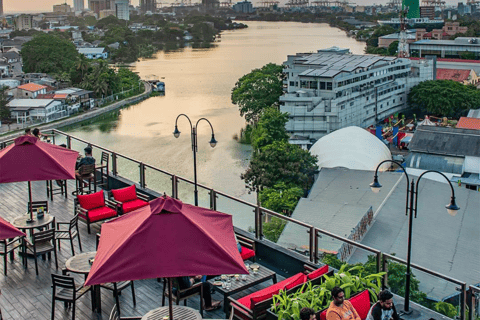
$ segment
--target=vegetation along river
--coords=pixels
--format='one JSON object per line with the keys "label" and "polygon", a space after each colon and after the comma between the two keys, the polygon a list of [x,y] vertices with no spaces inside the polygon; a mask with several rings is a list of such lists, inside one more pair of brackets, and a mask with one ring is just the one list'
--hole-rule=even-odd
{"label": "vegetation along river", "polygon": [[[218,144],[213,150],[209,145],[211,130],[206,122],[200,122],[198,132],[197,172],[199,182],[220,191],[254,203],[255,197],[247,192],[239,175],[245,171],[251,152],[250,146],[240,144],[233,139],[245,125],[245,121],[239,114],[238,107],[232,104],[230,98],[231,90],[241,76],[270,62],[281,64],[286,60],[287,56],[301,52],[313,52],[319,49],[334,46],[350,49],[352,53],[363,54],[365,44],[347,36],[344,31],[322,24],[307,24],[291,22],[270,22],[248,21],[249,28],[224,32],[212,48],[202,49],[183,48],[177,51],[159,52],[151,59],[146,59],[136,63],[133,68],[143,79],[150,75],[156,76],[166,83],[166,96],[152,97],[136,105],[120,110],[117,115],[85,125],[67,128],[68,133],[174,174],[193,180],[193,160],[190,135],[190,126],[185,118],[180,118],[178,128],[182,133],[177,140],[173,135],[176,116],[182,113],[187,114],[194,123],[201,117],[207,117],[213,126]],[[170,194],[171,186],[167,177],[147,169],[147,187]],[[126,160],[119,160],[119,174],[138,182],[138,166],[129,164]],[[253,226],[253,214],[234,215],[235,224],[244,227]],[[180,182],[180,199],[193,204],[193,189]],[[218,210],[231,213],[242,209],[221,198],[218,201]],[[200,191],[200,205],[208,206],[207,192]],[[100,152],[94,150],[94,157],[100,159]]]}

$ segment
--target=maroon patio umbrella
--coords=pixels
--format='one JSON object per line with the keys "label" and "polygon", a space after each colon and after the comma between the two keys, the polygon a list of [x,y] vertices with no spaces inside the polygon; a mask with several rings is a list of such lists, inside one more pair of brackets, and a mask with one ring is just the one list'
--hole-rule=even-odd
{"label": "maroon patio umbrella", "polygon": [[[99,247],[85,285],[91,285],[140,279],[169,278],[183,276],[233,274],[244,274],[248,273],[238,250],[234,234],[232,219],[230,215],[186,204],[169,197],[153,199],[149,205],[102,225]],[[173,319],[171,299],[169,299],[170,319]],[[169,285],[169,293],[171,296],[171,285]]]}
{"label": "maroon patio umbrella", "polygon": [[[78,156],[78,152],[54,145],[39,141],[35,136],[22,136],[14,140],[14,144],[12,144],[0,151],[0,183],[4,183],[28,181],[29,199],[30,203],[32,202],[31,185],[31,181],[56,180],[75,179],[75,164]],[[32,220],[32,211],[30,207],[31,218]]]}
{"label": "maroon patio umbrella", "polygon": [[25,233],[22,232],[8,222],[4,220],[4,219],[0,217],[0,241],[3,240],[17,237],[18,236],[25,236]]}

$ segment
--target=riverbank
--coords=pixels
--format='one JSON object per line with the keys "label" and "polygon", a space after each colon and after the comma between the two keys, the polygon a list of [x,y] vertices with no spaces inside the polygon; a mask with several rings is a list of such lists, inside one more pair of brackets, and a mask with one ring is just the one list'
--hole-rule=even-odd
{"label": "riverbank", "polygon": [[[146,99],[151,95],[152,91],[152,85],[147,82],[143,82],[145,88],[144,92],[143,92],[138,95],[121,100],[100,108],[97,107],[80,114],[64,119],[50,123],[36,126],[38,128],[42,131],[60,128],[73,125],[81,122],[95,118],[99,116],[132,104],[135,104]],[[19,130],[16,130],[12,132],[8,132],[0,136],[0,141],[4,141],[13,139],[17,137],[18,135],[23,133],[23,129]]]}

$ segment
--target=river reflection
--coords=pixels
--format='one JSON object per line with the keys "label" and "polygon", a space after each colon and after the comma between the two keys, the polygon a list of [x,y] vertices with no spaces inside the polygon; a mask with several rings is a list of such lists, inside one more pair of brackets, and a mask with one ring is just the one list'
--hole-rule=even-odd
{"label": "river reflection", "polygon": [[[333,46],[350,48],[353,53],[363,53],[364,44],[346,36],[343,31],[330,27],[326,24],[307,24],[288,22],[247,22],[249,29],[222,32],[221,41],[210,48],[183,48],[176,51],[158,52],[153,59],[145,59],[135,64],[133,68],[144,79],[150,75],[165,78],[166,88],[166,96],[154,97],[120,111],[117,116],[81,127],[68,128],[69,133],[172,173],[193,180],[193,165],[189,125],[185,118],[180,119],[178,128],[183,134],[177,139],[172,135],[177,114],[185,113],[195,122],[202,117],[208,118],[213,125],[218,143],[214,150],[209,146],[210,128],[206,122],[200,123],[199,128],[197,163],[198,167],[198,182],[251,202],[255,202],[254,195],[248,194],[239,175],[246,169],[251,151],[249,146],[239,144],[233,138],[245,124],[244,119],[239,116],[238,107],[231,104],[230,95],[236,81],[245,74],[270,62],[281,64],[290,55],[300,52],[312,52],[318,49]],[[166,178],[154,177],[146,180],[149,187],[170,193],[171,188]],[[121,163],[118,171],[122,174],[122,165],[129,167],[127,176],[131,175],[134,181],[138,182],[138,168]],[[193,203],[193,196],[189,188],[181,186],[183,193],[189,197],[182,199]],[[207,195],[205,191],[201,194],[203,204],[208,200]],[[94,152],[94,156],[100,159],[100,154]],[[155,181],[162,180],[161,184]]]}

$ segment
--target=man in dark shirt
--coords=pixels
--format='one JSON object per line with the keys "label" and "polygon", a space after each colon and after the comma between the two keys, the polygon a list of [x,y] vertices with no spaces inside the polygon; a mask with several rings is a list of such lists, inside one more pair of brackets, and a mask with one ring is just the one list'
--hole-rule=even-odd
{"label": "man in dark shirt", "polygon": [[[207,311],[212,311],[219,308],[220,308],[221,301],[213,301],[211,297],[211,288],[209,283],[206,280],[202,283],[203,289],[204,309]],[[190,277],[186,276],[188,277],[179,277],[177,278],[179,286],[181,290],[190,288],[194,283],[199,282],[202,278],[202,276]]]}
{"label": "man in dark shirt", "polygon": [[83,157],[80,161],[76,163],[76,170],[77,170],[83,165],[90,165],[95,164],[95,160],[92,156],[92,148],[89,146],[88,146],[84,149],[85,153],[85,157]]}
{"label": "man in dark shirt", "polygon": [[379,293],[378,299],[379,297],[378,302],[373,305],[368,313],[366,320],[389,320],[391,319],[396,320],[400,320],[395,308],[393,301],[393,294],[388,290],[384,290]]}

